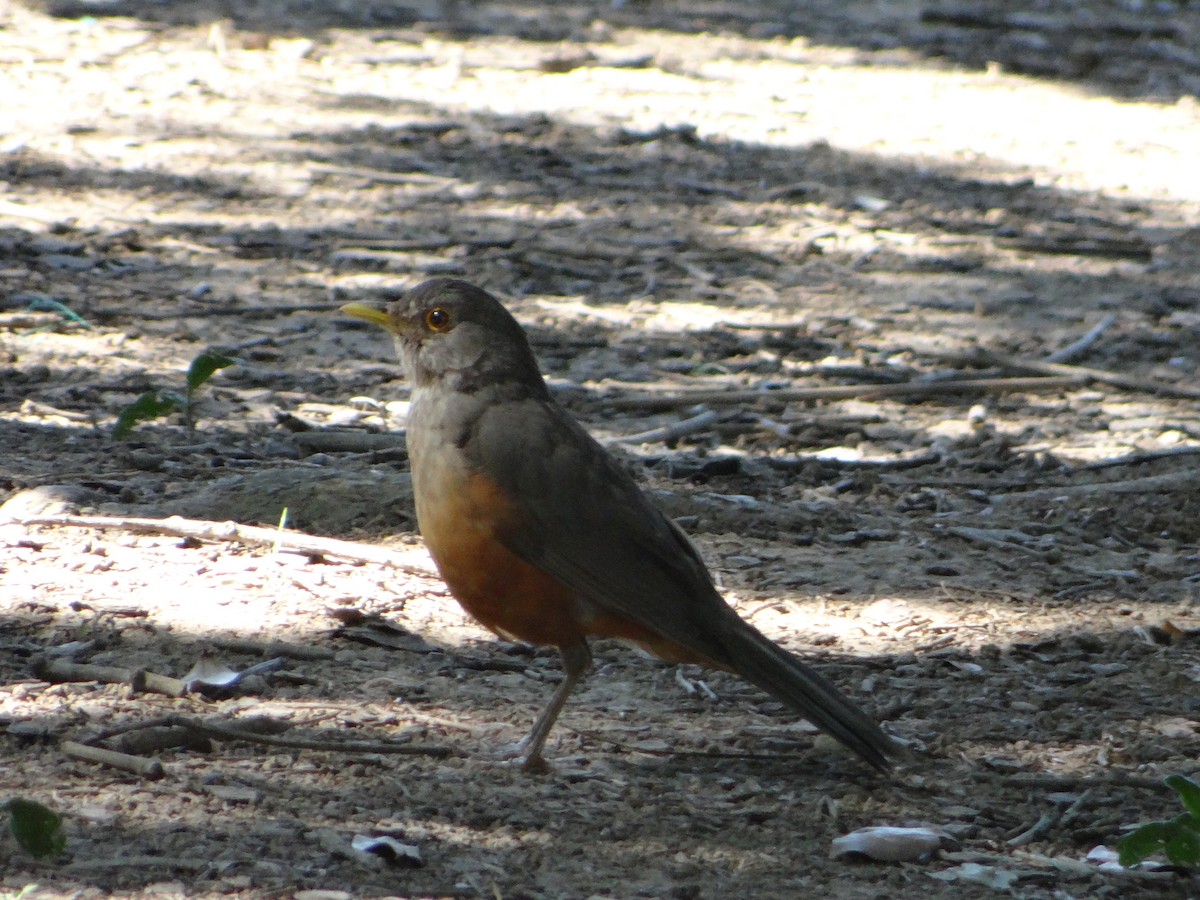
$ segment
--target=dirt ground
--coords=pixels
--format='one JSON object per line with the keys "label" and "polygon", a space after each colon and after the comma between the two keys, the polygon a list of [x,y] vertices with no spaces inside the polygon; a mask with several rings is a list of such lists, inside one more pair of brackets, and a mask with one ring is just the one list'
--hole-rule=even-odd
{"label": "dirt ground", "polygon": [[[1134,824],[1178,811],[1163,775],[1199,772],[1200,735],[1200,227],[1200,7],[1194,3],[668,2],[580,3],[61,2],[0,7],[0,503],[0,797],[27,796],[63,813],[69,838],[63,858],[37,863],[0,837],[0,897],[36,884],[32,897],[648,897],[1045,898],[1199,896],[1195,875],[1104,870],[1090,854]],[[732,603],[764,632],[818,664],[914,752],[892,777],[879,776],[741,681],[605,644],[551,739],[554,773],[533,777],[488,756],[522,736],[559,676],[554,652],[501,643],[465,618],[437,578],[416,534],[402,441],[406,391],[385,338],[333,310],[436,275],[464,276],[498,293],[527,327],[552,388],[698,542]],[[197,393],[192,428],[176,413],[112,439],[116,415],[143,391],[181,388],[189,361],[211,348],[237,359]],[[904,863],[830,856],[835,836],[873,825],[927,825],[942,834],[938,850]],[[228,690],[180,692],[143,674],[183,678],[200,660],[237,670],[276,660]],[[135,727],[174,716],[267,736],[160,741]],[[289,529],[363,544],[357,551],[205,523],[277,525],[286,508]],[[139,774],[77,758],[70,741],[141,753]],[[1061,351],[1074,381],[1024,383]],[[384,835],[403,845],[392,857],[354,848],[354,837]],[[696,417],[694,390],[708,390],[711,416],[668,435],[648,433]],[[857,384],[838,399],[780,393]],[[983,390],[954,390],[954,377],[995,379]],[[907,381],[926,384],[924,396],[881,393]]]}

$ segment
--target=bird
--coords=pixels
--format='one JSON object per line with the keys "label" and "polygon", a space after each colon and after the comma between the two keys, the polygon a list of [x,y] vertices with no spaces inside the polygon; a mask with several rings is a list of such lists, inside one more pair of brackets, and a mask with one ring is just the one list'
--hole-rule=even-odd
{"label": "bird", "polygon": [[589,639],[621,638],[670,663],[695,663],[739,675],[835,738],[878,770],[887,772],[899,754],[900,745],[818,671],[762,634],[725,602],[698,550],[680,527],[652,503],[628,471],[551,395],[522,326],[494,295],[468,281],[435,277],[403,293],[384,309],[358,301],[341,306],[341,314],[377,325],[390,332],[411,391],[406,434],[418,528],[443,580],[467,614],[504,639],[557,648],[565,675],[514,755],[528,771],[547,771],[544,750],[548,735],[571,693],[593,663]]}

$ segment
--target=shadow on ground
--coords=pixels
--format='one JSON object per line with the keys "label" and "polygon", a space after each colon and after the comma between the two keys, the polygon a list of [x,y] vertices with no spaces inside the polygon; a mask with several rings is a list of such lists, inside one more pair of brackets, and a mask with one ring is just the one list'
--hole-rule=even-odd
{"label": "shadow on ground", "polygon": [[[960,803],[973,840],[997,837],[1028,825],[1024,797],[1072,787],[1079,779],[1024,773],[1018,760],[1032,752],[1066,760],[1110,753],[1162,760],[1189,756],[1196,739],[1178,726],[1196,715],[1196,701],[1186,690],[1163,694],[1149,672],[1169,678],[1194,652],[1194,639],[1145,640],[1130,628],[1025,633],[1026,640],[972,652],[823,659],[821,666],[842,684],[870,684],[879,715],[922,751],[894,781],[881,778],[791,726],[792,718],[731,677],[707,675],[722,701],[687,696],[670,673],[609,644],[598,653],[598,671],[579,689],[555,735],[556,774],[542,779],[487,759],[489,751],[522,731],[550,688],[554,667],[543,654],[497,655],[497,645],[449,651],[434,641],[419,653],[397,652],[299,629],[289,635],[305,657],[225,698],[173,700],[155,694],[123,695],[122,686],[82,682],[46,686],[29,674],[34,659],[66,639],[93,644],[89,661],[179,675],[204,654],[239,670],[279,650],[267,640],[260,651],[213,652],[214,634],[159,628],[157,622],[87,608],[74,612],[33,601],[0,615],[0,640],[6,649],[0,683],[21,685],[26,701],[40,696],[42,713],[11,718],[0,748],[10,786],[32,771],[57,771],[52,804],[67,816],[69,840],[66,859],[35,866],[8,860],[5,885],[29,878],[50,889],[138,890],[167,878],[186,879],[192,889],[336,887],[361,892],[449,892],[456,877],[491,872],[495,884],[525,884],[556,878],[561,865],[541,850],[577,833],[608,845],[586,877],[691,883],[696,873],[658,869],[652,860],[667,851],[740,860],[717,865],[710,876],[729,887],[748,886],[781,863],[762,853],[763,842],[789,835],[787,869],[797,852],[815,853],[844,828],[837,813],[814,815],[812,804],[835,804],[844,815],[944,819],[944,780],[950,772],[969,797],[1001,781],[1013,802],[1001,808]],[[292,726],[280,736],[327,743],[325,750],[219,741],[211,752],[165,751],[166,780],[147,780],[62,757],[55,743],[174,713],[236,726],[262,712]],[[1125,822],[1154,814],[1166,798],[1150,779],[1103,782],[1095,801]],[[355,853],[348,846],[353,834],[385,834],[418,847],[426,868],[392,867]],[[451,759],[336,749],[347,740],[447,746]],[[1100,814],[1080,820],[1064,843],[1080,852],[1108,838],[1112,825]],[[893,867],[843,876],[901,889],[915,873]],[[654,829],[629,809],[642,804],[653,810]],[[569,874],[572,893],[591,882]],[[973,713],[959,713],[966,696]]]}
{"label": "shadow on ground", "polygon": [[445,30],[459,36],[507,36],[545,42],[582,42],[596,38],[598,22],[615,29],[626,27],[680,32],[733,34],[757,40],[786,39],[860,50],[865,58],[901,62],[914,59],[975,69],[997,66],[1014,73],[1077,83],[1087,89],[1118,97],[1171,101],[1200,92],[1200,11],[1187,2],[1133,6],[1116,0],[1060,0],[1045,4],[970,4],[943,2],[770,2],[766,0],[733,4],[718,0],[651,2],[555,2],[550,13],[544,4],[474,0],[418,0],[414,2],[314,3],[307,0],[232,0],[200,3],[123,0],[102,4],[72,0],[52,0],[34,5],[60,17],[129,16],[160,25],[191,25],[224,22],[251,33],[316,35],[324,29],[418,29],[432,33]]}

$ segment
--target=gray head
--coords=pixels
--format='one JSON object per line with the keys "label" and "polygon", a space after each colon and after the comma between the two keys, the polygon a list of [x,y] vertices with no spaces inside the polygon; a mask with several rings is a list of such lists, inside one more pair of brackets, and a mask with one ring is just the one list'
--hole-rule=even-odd
{"label": "gray head", "polygon": [[385,327],[393,336],[403,367],[415,386],[424,386],[440,380],[457,390],[472,393],[493,384],[505,385],[507,393],[520,386],[521,393],[546,394],[546,389],[524,331],[508,311],[491,294],[465,281],[441,278],[424,282],[390,304],[386,312],[355,302],[341,308],[342,313]]}

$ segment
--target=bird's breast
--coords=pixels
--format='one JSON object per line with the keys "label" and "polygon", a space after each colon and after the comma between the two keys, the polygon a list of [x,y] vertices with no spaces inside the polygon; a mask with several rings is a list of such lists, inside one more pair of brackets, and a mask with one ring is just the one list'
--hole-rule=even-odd
{"label": "bird's breast", "polygon": [[469,469],[462,450],[452,445],[422,448],[419,436],[410,449],[416,510],[421,533],[443,579],[465,610],[482,624],[505,637],[531,643],[557,645],[576,642],[584,635],[579,606],[572,591],[542,570],[520,558],[507,547],[503,535],[530,525],[523,521],[517,505],[487,474]]}

